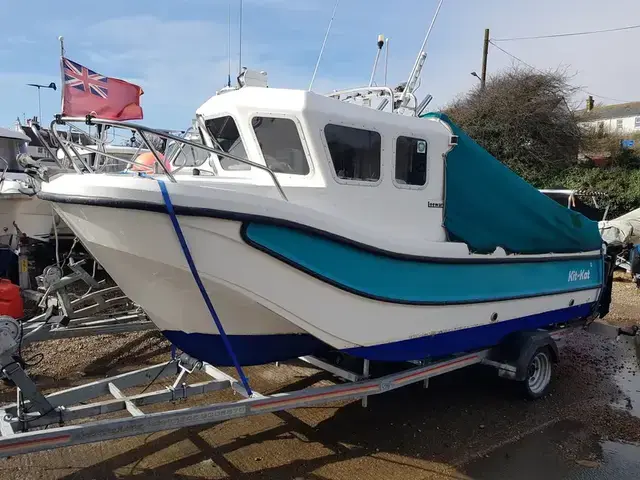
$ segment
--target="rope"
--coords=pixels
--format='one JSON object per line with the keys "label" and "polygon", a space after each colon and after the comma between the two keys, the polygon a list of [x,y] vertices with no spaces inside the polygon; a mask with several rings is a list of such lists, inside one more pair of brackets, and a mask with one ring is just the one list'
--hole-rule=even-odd
{"label": "rope", "polygon": [[178,220],[168,191],[166,185],[162,179],[154,179],[158,182],[163,198],[164,202],[175,232],[180,244],[192,275],[223,341],[225,348],[231,359],[243,385],[248,395],[251,396],[252,392],[248,380],[241,367],[234,352],[229,339],[226,334],[221,322],[209,297],[197,270]]}

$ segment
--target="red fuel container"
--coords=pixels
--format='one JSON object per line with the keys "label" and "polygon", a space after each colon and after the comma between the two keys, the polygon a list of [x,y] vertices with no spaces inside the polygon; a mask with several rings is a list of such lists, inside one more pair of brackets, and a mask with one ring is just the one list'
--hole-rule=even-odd
{"label": "red fuel container", "polygon": [[24,305],[19,286],[12,283],[7,279],[0,279],[0,315],[7,315],[17,319],[24,317]]}

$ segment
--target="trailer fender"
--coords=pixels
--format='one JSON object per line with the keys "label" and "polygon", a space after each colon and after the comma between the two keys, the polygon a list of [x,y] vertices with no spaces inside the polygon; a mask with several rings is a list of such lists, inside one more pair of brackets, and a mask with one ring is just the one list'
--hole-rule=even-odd
{"label": "trailer fender", "polygon": [[532,358],[540,348],[548,348],[551,359],[554,363],[557,363],[559,356],[557,344],[547,331],[524,331],[511,334],[504,338],[499,345],[495,347],[491,353],[491,358],[496,361],[513,366],[516,370],[513,380],[520,381],[524,381],[527,377],[527,368]]}

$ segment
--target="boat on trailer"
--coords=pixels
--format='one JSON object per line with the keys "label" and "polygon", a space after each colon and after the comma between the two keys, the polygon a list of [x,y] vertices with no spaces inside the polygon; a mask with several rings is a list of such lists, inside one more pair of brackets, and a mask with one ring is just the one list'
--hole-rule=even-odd
{"label": "boat on trailer", "polygon": [[32,238],[38,238],[51,230],[53,214],[51,206],[36,198],[33,187],[35,183],[33,179],[23,171],[16,159],[25,144],[30,138],[21,131],[0,128],[0,160],[2,171],[0,178],[0,237],[3,244],[15,246],[18,238],[18,231]]}
{"label": "boat on trailer", "polygon": [[[509,333],[594,318],[606,282],[603,245],[596,223],[539,193],[480,147],[443,114],[397,115],[395,98],[386,112],[306,91],[246,86],[208,99],[196,112],[199,135],[207,155],[199,167],[172,174],[164,167],[155,175],[120,174],[60,175],[41,185],[39,197],[48,201],[131,300],[140,305],[169,340],[191,356],[219,366],[233,363],[218,325],[213,322],[202,293],[210,299],[240,365],[259,364],[335,349],[368,360],[396,361],[436,358],[498,344]],[[194,280],[187,257],[191,257],[203,289]],[[126,122],[125,127],[133,130],[146,128]],[[97,123],[119,125],[115,122],[93,120]]]}

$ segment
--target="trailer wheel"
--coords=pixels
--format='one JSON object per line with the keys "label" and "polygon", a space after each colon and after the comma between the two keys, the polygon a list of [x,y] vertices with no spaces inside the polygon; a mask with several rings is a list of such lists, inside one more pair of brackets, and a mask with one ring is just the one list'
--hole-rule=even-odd
{"label": "trailer wheel", "polygon": [[547,391],[550,384],[552,373],[552,361],[549,349],[545,347],[538,348],[531,358],[527,367],[527,374],[525,380],[521,382],[524,389],[525,395],[532,399],[536,399],[542,397]]}

